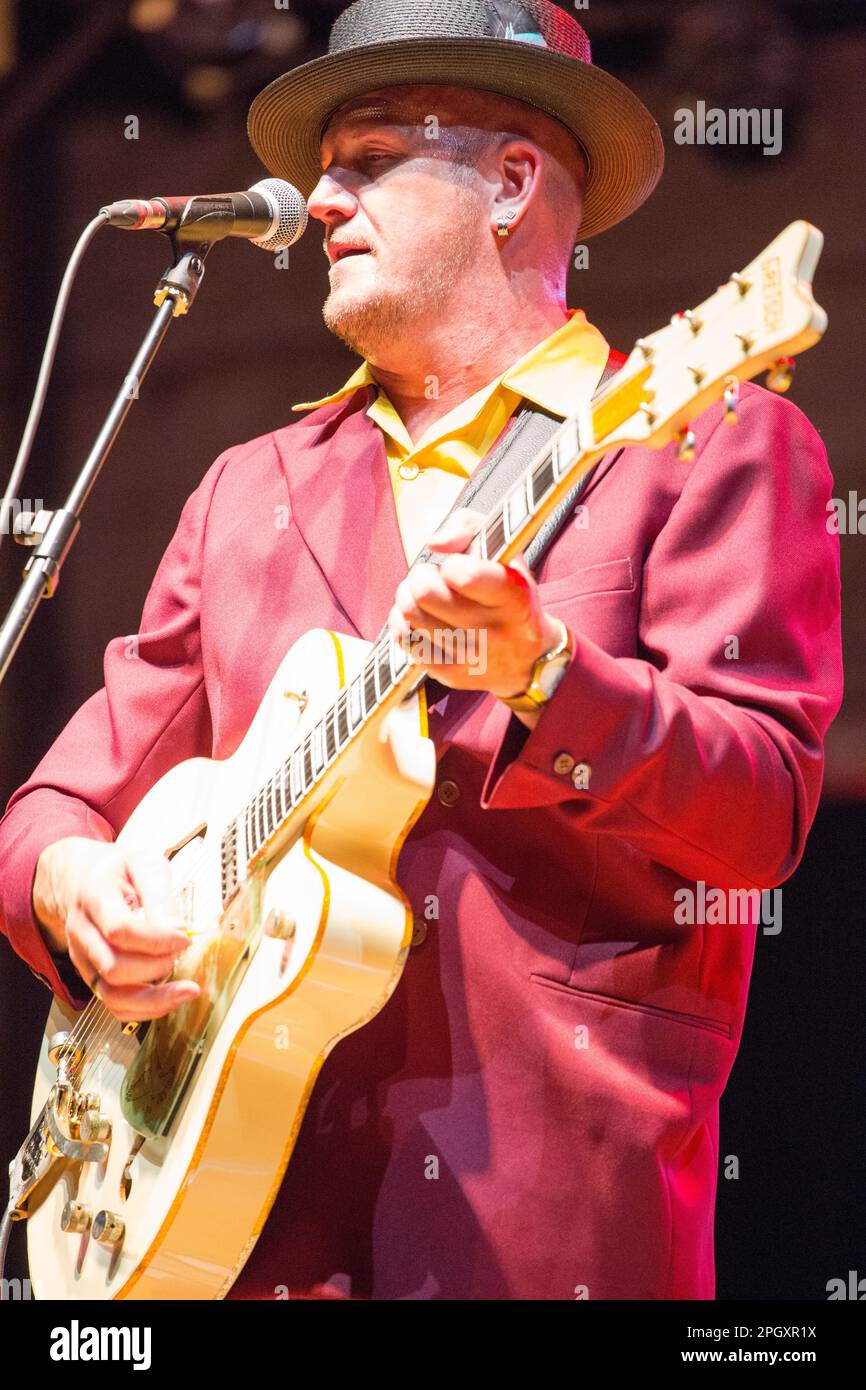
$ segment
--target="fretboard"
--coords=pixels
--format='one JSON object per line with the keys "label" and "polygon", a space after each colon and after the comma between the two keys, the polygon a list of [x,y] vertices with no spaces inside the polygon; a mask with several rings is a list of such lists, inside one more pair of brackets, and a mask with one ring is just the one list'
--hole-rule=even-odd
{"label": "fretboard", "polygon": [[[224,903],[238,885],[241,865],[249,865],[276,836],[295,811],[313,792],[350,744],[387,703],[404,699],[420,687],[426,676],[384,629],[373,645],[362,670],[341,689],[336,700],[230,824],[222,840],[222,890]],[[551,510],[551,500],[564,494],[566,481],[570,486],[582,460],[577,418],[567,420],[487,518],[469,547],[470,554],[493,560],[511,558],[529,544]]]}

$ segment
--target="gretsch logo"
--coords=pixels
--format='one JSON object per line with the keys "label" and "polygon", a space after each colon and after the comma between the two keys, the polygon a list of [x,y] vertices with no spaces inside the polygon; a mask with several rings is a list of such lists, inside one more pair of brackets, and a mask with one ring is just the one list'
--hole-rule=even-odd
{"label": "gretsch logo", "polygon": [[761,266],[764,326],[767,331],[772,332],[777,330],[781,327],[783,316],[783,301],[781,263],[779,257],[772,257],[763,261]]}

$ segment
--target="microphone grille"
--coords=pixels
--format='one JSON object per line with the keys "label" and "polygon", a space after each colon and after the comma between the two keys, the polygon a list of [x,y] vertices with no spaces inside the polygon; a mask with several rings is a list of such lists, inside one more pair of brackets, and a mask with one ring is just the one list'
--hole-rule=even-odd
{"label": "microphone grille", "polygon": [[259,193],[273,204],[275,224],[266,236],[253,240],[252,244],[267,250],[278,250],[288,248],[300,239],[308,225],[308,211],[306,202],[298,189],[284,179],[268,178],[256,183],[250,191]]}

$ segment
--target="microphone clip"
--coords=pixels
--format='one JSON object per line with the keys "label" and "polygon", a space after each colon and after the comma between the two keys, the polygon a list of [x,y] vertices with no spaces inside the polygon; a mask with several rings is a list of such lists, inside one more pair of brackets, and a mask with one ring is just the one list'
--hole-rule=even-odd
{"label": "microphone clip", "polygon": [[160,308],[168,298],[173,300],[173,317],[185,316],[189,311],[203,280],[205,268],[204,262],[215,242],[204,242],[191,250],[179,244],[173,232],[165,232],[172,244],[176,259],[174,264],[163,274],[154,293],[154,304]]}

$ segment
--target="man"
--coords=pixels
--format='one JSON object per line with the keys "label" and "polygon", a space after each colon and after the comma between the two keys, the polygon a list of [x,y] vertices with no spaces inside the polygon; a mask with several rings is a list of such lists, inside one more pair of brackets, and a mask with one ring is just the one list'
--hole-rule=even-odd
{"label": "man", "polygon": [[[725,429],[719,405],[695,421],[695,462],[637,447],[607,455],[537,573],[455,555],[403,575],[524,398],[564,418],[592,395],[609,358],[603,337],[565,304],[565,274],[574,242],[612,226],[647,197],[662,170],[659,131],[637,100],[591,64],[584,30],[547,1],[360,0],[335,25],[329,55],[277,80],[253,104],[249,132],[266,165],[308,192],[330,263],[325,322],[366,360],[347,385],[288,428],[224,453],[189,500],[146,602],[135,661],[124,661],[119,638],[106,651],[106,687],[77,714],[9,808],[0,830],[3,920],[14,946],[58,993],[84,1004],[89,984],[118,1018],[153,1018],[177,1006],[196,986],[163,981],[186,942],[169,917],[158,864],[122,855],[110,843],[147,788],[182,757],[227,757],[238,745],[285,650],[313,625],[374,637],[387,616],[396,638],[464,630],[486,634],[487,668],[430,663],[430,730],[438,755],[437,790],[402,850],[397,876],[416,913],[417,938],[395,996],[375,1019],[339,1044],[323,1066],[274,1209],[231,1296],[548,1299],[711,1298],[719,1101],[740,1041],[757,923],[682,923],[682,890],[772,888],[798,865],[821,791],[823,736],[840,703],[838,544],[823,525],[831,481],[820,439],[796,408],[757,387],[744,388],[738,429]],[[470,535],[464,514],[435,538],[437,550],[463,550]],[[556,667],[545,691],[525,694],[551,653]],[[289,507],[290,527],[273,527],[274,509]]]}

